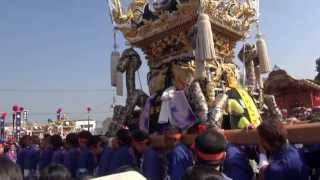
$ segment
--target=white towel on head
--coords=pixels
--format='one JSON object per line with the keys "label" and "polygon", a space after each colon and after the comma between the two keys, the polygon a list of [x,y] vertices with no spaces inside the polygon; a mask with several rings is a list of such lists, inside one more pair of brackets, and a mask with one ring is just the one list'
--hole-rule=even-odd
{"label": "white towel on head", "polygon": [[115,174],[101,177],[90,179],[93,180],[147,180],[146,178],[137,172],[133,171],[127,171],[129,172],[119,173]]}

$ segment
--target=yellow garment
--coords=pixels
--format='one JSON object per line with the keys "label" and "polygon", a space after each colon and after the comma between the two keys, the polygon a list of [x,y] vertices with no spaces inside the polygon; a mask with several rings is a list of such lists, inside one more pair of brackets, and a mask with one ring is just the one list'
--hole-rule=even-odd
{"label": "yellow garment", "polygon": [[239,127],[237,128],[243,129],[247,128],[251,123],[250,122],[246,117],[242,116],[239,121],[237,126]]}
{"label": "yellow garment", "polygon": [[260,125],[260,118],[261,120],[260,114],[252,98],[245,89],[238,87],[236,89],[239,94],[241,97],[242,101],[243,101],[246,108],[248,112],[249,119],[251,123],[252,124],[256,126],[256,127]]}
{"label": "yellow garment", "polygon": [[238,114],[236,115],[241,115],[245,112],[243,108],[238,102],[237,100],[233,99],[229,99],[228,102],[228,112],[233,115]]}

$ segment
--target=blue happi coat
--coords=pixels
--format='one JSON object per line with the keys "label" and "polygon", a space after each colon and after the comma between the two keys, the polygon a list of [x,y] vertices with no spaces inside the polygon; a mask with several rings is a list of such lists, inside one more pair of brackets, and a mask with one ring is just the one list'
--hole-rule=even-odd
{"label": "blue happi coat", "polygon": [[113,150],[111,148],[105,147],[105,148],[99,161],[96,169],[96,175],[98,176],[102,176],[107,175],[110,170],[110,164],[111,158],[113,155]]}
{"label": "blue happi coat", "polygon": [[249,164],[249,159],[255,159],[254,155],[255,155],[254,147],[246,146],[241,146],[230,144],[229,143],[226,152],[226,158],[223,164],[223,170],[224,174],[232,179],[241,180],[252,180],[253,175],[253,171]]}
{"label": "blue happi coat", "polygon": [[265,180],[306,180],[308,179],[308,175],[306,167],[303,160],[300,155],[298,151],[294,146],[288,145],[282,150],[278,152],[272,154],[271,157],[270,164],[263,170],[262,175],[264,179]]}
{"label": "blue happi coat", "polygon": [[193,156],[191,151],[186,145],[182,143],[178,143],[174,149],[168,154],[168,176],[169,176],[171,180],[181,180],[186,171],[187,168],[192,166],[193,164]]}
{"label": "blue happi coat", "polygon": [[53,148],[49,147],[47,148],[46,148],[40,152],[39,167],[40,170],[44,169],[46,167],[51,163],[54,150],[53,152]]}
{"label": "blue happi coat", "polygon": [[52,158],[52,163],[57,164],[62,164],[63,166],[64,160],[64,153],[63,149],[58,149],[54,150]]}
{"label": "blue happi coat", "polygon": [[63,161],[63,165],[68,169],[72,176],[73,177],[77,176],[76,175],[76,172],[78,168],[78,159],[80,155],[80,150],[79,152],[78,148],[71,148],[67,150],[66,150],[64,154]]}
{"label": "blue happi coat", "polygon": [[37,150],[31,147],[27,147],[19,150],[17,157],[17,163],[20,167],[22,171],[24,177],[26,177],[26,179],[33,177],[36,175],[37,166],[40,158],[40,152]]}
{"label": "blue happi coat", "polygon": [[89,175],[93,175],[94,170],[95,166],[95,158],[93,153],[87,148],[85,149],[80,149],[79,151],[79,155],[77,163],[77,177],[81,177]]}
{"label": "blue happi coat", "polygon": [[114,151],[111,158],[109,166],[109,172],[112,173],[118,170],[119,170],[119,168],[126,166],[134,166],[136,162],[134,162],[134,156],[132,152],[130,152],[130,146],[126,145],[124,145],[114,150]]}
{"label": "blue happi coat", "polygon": [[161,164],[161,161],[156,151],[151,148],[148,148],[143,154],[141,160],[141,166],[142,174],[149,180],[161,180],[163,176],[163,172]]}
{"label": "blue happi coat", "polygon": [[308,166],[310,171],[309,171],[311,175],[311,180],[318,180],[320,177],[320,144],[314,144],[312,145],[304,145],[304,146],[301,150],[305,161]]}

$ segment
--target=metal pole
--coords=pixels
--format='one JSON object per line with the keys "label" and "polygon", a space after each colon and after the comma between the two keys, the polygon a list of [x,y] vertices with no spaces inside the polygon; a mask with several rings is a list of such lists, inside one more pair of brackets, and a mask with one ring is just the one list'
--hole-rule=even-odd
{"label": "metal pole", "polygon": [[3,142],[5,138],[4,137],[4,118],[2,117],[0,118],[1,120],[1,142]]}
{"label": "metal pole", "polygon": [[16,111],[15,113],[14,111],[13,115],[12,119],[13,117],[12,131],[12,136],[15,137],[15,125]]}

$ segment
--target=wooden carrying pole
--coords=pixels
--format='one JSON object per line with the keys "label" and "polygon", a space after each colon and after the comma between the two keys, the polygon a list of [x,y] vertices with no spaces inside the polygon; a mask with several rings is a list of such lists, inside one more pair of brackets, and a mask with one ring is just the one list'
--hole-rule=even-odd
{"label": "wooden carrying pole", "polygon": [[[285,126],[288,132],[288,138],[290,142],[290,143],[297,144],[320,144],[320,123],[312,123],[308,124],[286,125]],[[226,130],[225,129],[224,134],[229,142],[236,144],[244,144],[242,145],[251,144],[258,144],[258,136],[257,131],[254,129],[249,131],[241,130]],[[163,136],[156,136],[151,138],[152,143],[153,147],[158,148],[165,148],[166,146]],[[183,140],[186,144],[191,145],[194,141],[196,137],[195,135],[184,135]]]}

